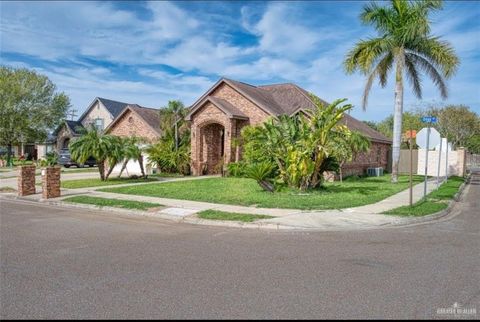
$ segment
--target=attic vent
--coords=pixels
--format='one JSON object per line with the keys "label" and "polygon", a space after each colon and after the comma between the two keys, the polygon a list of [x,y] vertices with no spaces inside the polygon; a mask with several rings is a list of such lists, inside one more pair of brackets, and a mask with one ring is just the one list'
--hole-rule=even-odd
{"label": "attic vent", "polygon": [[133,123],[133,118],[131,115],[128,119],[128,121],[129,123]]}

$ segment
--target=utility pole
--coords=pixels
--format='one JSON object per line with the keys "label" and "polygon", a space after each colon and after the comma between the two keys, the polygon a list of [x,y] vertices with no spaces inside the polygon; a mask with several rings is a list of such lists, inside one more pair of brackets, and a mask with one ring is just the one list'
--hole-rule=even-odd
{"label": "utility pole", "polygon": [[73,119],[77,116],[76,112],[79,110],[73,109],[72,109],[67,112],[67,116],[70,116],[72,121],[75,120]]}

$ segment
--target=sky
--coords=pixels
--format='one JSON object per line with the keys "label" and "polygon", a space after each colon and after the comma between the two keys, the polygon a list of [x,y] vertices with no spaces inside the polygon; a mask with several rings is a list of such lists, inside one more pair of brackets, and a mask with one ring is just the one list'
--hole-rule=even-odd
{"label": "sky", "polygon": [[[0,1],[0,65],[31,68],[49,77],[57,86],[58,90],[68,94],[78,117],[97,96],[154,108],[164,107],[169,100],[179,99],[189,106],[222,76],[255,85],[293,82],[329,102],[343,97],[355,106],[351,115],[361,120],[380,121],[392,113],[394,101],[394,84],[391,78],[385,88],[373,85],[367,110],[363,111],[360,105],[366,78],[361,74],[346,75],[342,63],[346,53],[358,40],[376,36],[372,27],[362,25],[358,17],[366,2],[358,1],[204,1],[156,1],[152,2],[136,1],[97,2],[91,1],[51,2],[29,1]],[[450,42],[461,60],[461,64],[455,76],[448,81],[449,97],[443,102],[438,91],[427,77],[423,77],[423,99],[419,100],[413,96],[411,89],[406,83],[404,107],[406,111],[430,104],[465,104],[480,115],[480,1],[445,1],[443,10],[431,15],[432,34]]]}

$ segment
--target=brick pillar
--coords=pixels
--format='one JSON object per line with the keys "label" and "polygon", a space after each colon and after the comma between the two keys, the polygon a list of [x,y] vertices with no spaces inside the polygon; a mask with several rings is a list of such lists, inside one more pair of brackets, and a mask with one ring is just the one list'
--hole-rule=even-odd
{"label": "brick pillar", "polygon": [[60,196],[60,178],[61,168],[57,166],[58,167],[48,167],[42,170],[42,188],[43,190],[42,195],[44,199],[55,198]]}
{"label": "brick pillar", "polygon": [[19,167],[18,186],[18,196],[24,196],[34,194],[36,193],[35,188],[35,169],[36,169],[35,165],[25,165]]}

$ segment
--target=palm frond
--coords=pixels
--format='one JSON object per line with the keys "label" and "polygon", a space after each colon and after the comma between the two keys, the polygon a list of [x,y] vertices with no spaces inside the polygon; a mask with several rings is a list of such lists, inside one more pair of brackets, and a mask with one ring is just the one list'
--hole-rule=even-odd
{"label": "palm frond", "polygon": [[407,54],[406,53],[405,58],[406,74],[412,86],[413,91],[417,98],[421,99],[422,97],[421,78],[416,67],[415,61],[411,59],[413,58]]}
{"label": "palm frond", "polygon": [[413,53],[407,53],[406,56],[408,56],[411,61],[428,75],[439,90],[443,99],[446,99],[448,96],[448,91],[447,86],[442,76],[435,67],[428,60],[421,56]]}
{"label": "palm frond", "polygon": [[455,73],[459,65],[459,58],[457,57],[453,48],[447,41],[442,41],[437,37],[424,37],[426,38],[421,38],[407,44],[406,49],[418,55],[420,55],[428,59],[434,65],[436,69],[441,71],[444,77],[448,79]]}

